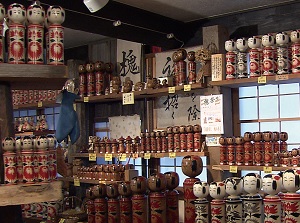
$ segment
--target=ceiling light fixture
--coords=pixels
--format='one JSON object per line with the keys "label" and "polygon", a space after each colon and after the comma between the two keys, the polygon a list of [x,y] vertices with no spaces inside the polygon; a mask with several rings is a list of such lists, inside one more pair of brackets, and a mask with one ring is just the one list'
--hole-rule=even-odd
{"label": "ceiling light fixture", "polygon": [[99,10],[105,6],[109,1],[110,0],[85,0],[83,1],[84,3],[91,13],[93,13]]}
{"label": "ceiling light fixture", "polygon": [[115,26],[116,27],[121,25],[123,23],[119,20],[117,20],[113,22],[113,26]]}

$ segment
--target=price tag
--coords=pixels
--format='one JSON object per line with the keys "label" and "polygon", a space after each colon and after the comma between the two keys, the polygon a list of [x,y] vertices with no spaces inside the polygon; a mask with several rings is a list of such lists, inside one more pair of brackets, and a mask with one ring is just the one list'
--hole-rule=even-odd
{"label": "price tag", "polygon": [[233,173],[237,173],[237,166],[230,166],[229,172]]}
{"label": "price tag", "polygon": [[84,102],[87,103],[89,102],[89,97],[84,97]]}
{"label": "price tag", "polygon": [[176,153],[175,152],[171,152],[170,154],[169,152],[169,158],[176,158]]}
{"label": "price tag", "polygon": [[275,81],[276,79],[276,81],[287,80],[289,79],[289,75],[287,74],[283,74],[281,75],[276,75]]}
{"label": "price tag", "polygon": [[97,157],[96,153],[89,153],[89,161],[96,161]]}
{"label": "price tag", "polygon": [[104,181],[100,180],[99,183],[102,184],[106,184],[106,181]]}
{"label": "price tag", "polygon": [[112,154],[105,154],[105,161],[112,161]]}
{"label": "price tag", "polygon": [[59,223],[64,223],[65,221],[65,219],[60,219]]}
{"label": "price tag", "polygon": [[139,157],[138,153],[135,153],[131,156],[133,156],[133,159],[137,159]]}
{"label": "price tag", "polygon": [[38,105],[39,108],[43,106],[43,104],[41,100],[40,102],[39,100]]}
{"label": "price tag", "polygon": [[80,180],[78,178],[74,178],[74,186],[80,187]]}
{"label": "price tag", "polygon": [[123,105],[132,104],[134,104],[134,93],[132,92],[128,93],[124,93],[122,94],[123,100]]}
{"label": "price tag", "polygon": [[151,153],[145,153],[144,155],[144,159],[150,159],[151,157]]}
{"label": "price tag", "polygon": [[266,76],[260,76],[262,77],[258,77],[258,84],[264,84],[268,81],[267,80]]}
{"label": "price tag", "polygon": [[191,85],[190,84],[188,85],[184,85],[184,91],[191,91]]}
{"label": "price tag", "polygon": [[264,166],[263,171],[264,169],[264,173],[272,173],[272,167],[268,166]]}
{"label": "price tag", "polygon": [[121,154],[121,156],[119,158],[120,161],[126,161],[126,154]]}
{"label": "price tag", "polygon": [[168,87],[168,93],[171,94],[175,93],[175,87]]}

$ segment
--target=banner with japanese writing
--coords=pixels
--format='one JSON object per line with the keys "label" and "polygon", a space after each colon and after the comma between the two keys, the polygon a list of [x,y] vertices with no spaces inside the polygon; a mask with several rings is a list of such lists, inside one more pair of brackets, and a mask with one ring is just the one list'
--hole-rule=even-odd
{"label": "banner with japanese writing", "polygon": [[140,116],[138,115],[135,115],[131,116],[123,116],[109,117],[110,138],[115,139],[119,139],[122,135],[125,139],[128,135],[132,138],[133,138],[140,135],[141,129],[141,123]]}
{"label": "banner with japanese writing", "polygon": [[223,122],[223,95],[221,94],[219,95],[200,96],[200,101],[201,121],[202,133],[205,134],[222,134],[224,133]]}
{"label": "banner with japanese writing", "polygon": [[140,81],[141,81],[141,51],[142,47],[141,43],[132,42],[118,39],[117,42],[117,59],[118,69],[117,67],[118,74],[121,78],[121,81],[124,82],[126,77],[128,77],[132,80],[134,84]]}
{"label": "banner with japanese writing", "polygon": [[196,124],[200,124],[200,95],[193,93],[178,94],[170,94],[167,96],[163,96],[155,100],[154,116],[155,120],[155,129],[163,129],[169,126],[192,125]]}

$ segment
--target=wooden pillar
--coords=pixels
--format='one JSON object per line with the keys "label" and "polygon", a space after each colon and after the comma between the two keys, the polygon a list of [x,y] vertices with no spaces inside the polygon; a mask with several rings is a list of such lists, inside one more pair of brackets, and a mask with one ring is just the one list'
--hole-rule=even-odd
{"label": "wooden pillar", "polygon": [[[5,82],[1,82],[0,85],[0,99],[1,103],[0,116],[0,136],[1,140],[6,137],[11,136],[9,137],[14,137],[14,125],[13,112],[12,97],[10,84]],[[21,223],[22,221],[22,216],[20,204],[16,206],[8,206],[0,207],[0,222],[11,223]],[[0,169],[1,183],[2,185],[4,181],[4,171],[2,143],[1,144]]]}

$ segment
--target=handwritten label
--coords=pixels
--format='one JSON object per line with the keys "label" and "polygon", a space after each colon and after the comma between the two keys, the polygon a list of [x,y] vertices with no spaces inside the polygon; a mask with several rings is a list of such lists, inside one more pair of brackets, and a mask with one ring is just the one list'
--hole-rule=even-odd
{"label": "handwritten label", "polygon": [[287,80],[289,79],[289,75],[285,74],[281,74],[283,75],[276,75],[275,81],[276,79],[276,81]]}
{"label": "handwritten label", "polygon": [[175,87],[168,87],[168,93],[171,94],[175,93]]}
{"label": "handwritten label", "polygon": [[176,153],[175,152],[171,152],[170,154],[169,152],[169,158],[176,158]]}
{"label": "handwritten label", "polygon": [[128,93],[123,93],[122,95],[123,101],[123,105],[134,104],[134,93],[132,92]]}
{"label": "handwritten label", "polygon": [[65,219],[61,218],[63,219],[60,219],[59,223],[64,223],[65,221]]}
{"label": "handwritten label", "polygon": [[229,172],[233,173],[237,173],[237,166],[230,166]]}
{"label": "handwritten label", "polygon": [[121,154],[121,156],[119,158],[120,161],[126,161],[126,154]]}
{"label": "handwritten label", "polygon": [[89,97],[84,97],[84,102],[87,103],[89,102]]}
{"label": "handwritten label", "polygon": [[112,161],[112,154],[105,154],[105,161]]}
{"label": "handwritten label", "polygon": [[191,85],[190,84],[188,85],[184,85],[184,91],[191,91]]}
{"label": "handwritten label", "polygon": [[149,153],[145,153],[144,155],[144,159],[150,159],[151,158],[151,154]]}
{"label": "handwritten label", "polygon": [[265,174],[266,173],[272,173],[272,167],[268,166],[264,166],[263,170]]}
{"label": "handwritten label", "polygon": [[43,102],[41,101],[39,101],[37,106],[39,107],[39,108],[43,106]]}
{"label": "handwritten label", "polygon": [[99,183],[102,184],[106,184],[106,181],[104,181],[100,180]]}
{"label": "handwritten label", "polygon": [[78,178],[74,178],[74,186],[79,187],[80,187],[80,180]]}
{"label": "handwritten label", "polygon": [[98,156],[94,153],[89,153],[89,161],[96,161],[97,157]]}
{"label": "handwritten label", "polygon": [[258,84],[264,84],[268,81],[267,80],[266,76],[260,76],[262,77],[258,77]]}

